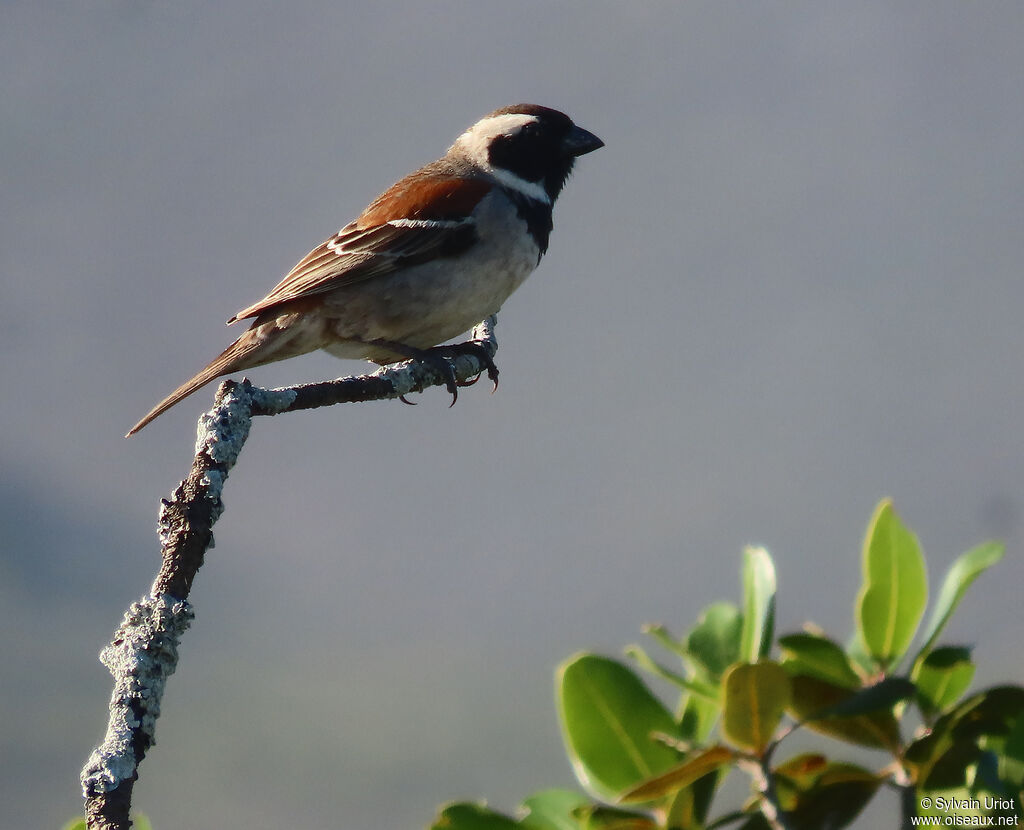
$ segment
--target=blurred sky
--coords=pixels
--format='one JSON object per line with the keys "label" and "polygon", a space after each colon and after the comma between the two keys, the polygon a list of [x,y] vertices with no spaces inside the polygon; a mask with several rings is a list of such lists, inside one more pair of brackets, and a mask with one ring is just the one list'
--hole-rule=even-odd
{"label": "blurred sky", "polygon": [[[398,177],[441,154],[459,132],[491,109],[523,100],[563,109],[608,145],[582,161],[558,204],[549,255],[499,316],[501,390],[465,389],[452,410],[442,389],[420,396],[417,408],[381,402],[259,420],[226,489],[226,510],[192,596],[196,611],[135,800],[160,827],[423,827],[446,799],[483,797],[504,810],[542,786],[575,786],[557,731],[551,684],[556,663],[580,648],[619,653],[649,620],[682,632],[711,601],[737,597],[741,546],[763,542],[777,558],[781,630],[811,618],[845,640],[859,578],[859,544],[874,503],[887,494],[923,540],[934,590],[955,555],[990,536],[1008,541],[1007,560],[978,581],[946,634],[949,641],[977,643],[978,683],[1024,681],[1019,654],[1022,525],[1024,293],[1024,6],[1016,2],[796,3],[515,2],[29,2],[0,5],[0,335],[3,352],[0,641],[4,827],[54,828],[80,809],[78,771],[103,732],[110,679],[95,657],[131,601],[146,592],[157,567],[156,506],[188,471],[196,416],[212,402],[212,385],[126,442],[126,428],[231,340],[224,319],[264,295],[298,259]],[[356,373],[362,366],[315,355],[250,372],[255,383],[277,385]]]}

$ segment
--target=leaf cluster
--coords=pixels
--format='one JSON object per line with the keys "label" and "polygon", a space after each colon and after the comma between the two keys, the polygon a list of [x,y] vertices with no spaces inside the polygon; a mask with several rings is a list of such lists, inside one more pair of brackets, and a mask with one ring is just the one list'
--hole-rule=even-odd
{"label": "leaf cluster", "polygon": [[[845,647],[815,625],[775,638],[776,573],[771,557],[763,548],[747,548],[743,554],[741,604],[722,602],[707,607],[690,630],[678,638],[662,625],[647,626],[646,632],[671,658],[657,660],[639,645],[625,651],[633,664],[592,653],[574,654],[559,667],[556,679],[557,708],[567,753],[585,794],[562,790],[546,790],[526,799],[512,817],[474,803],[448,804],[437,816],[431,830],[702,830],[730,826],[743,830],[835,828],[847,827],[883,786],[901,791],[904,827],[930,803],[932,815],[958,815],[963,823],[984,823],[984,817],[1021,817],[1021,791],[1024,786],[1024,687],[996,686],[967,695],[975,670],[969,645],[937,643],[939,637],[973,580],[1003,557],[1003,545],[989,541],[965,553],[949,568],[916,649],[912,649],[928,600],[927,569],[919,541],[885,499],[878,505],[869,523],[862,548],[863,581],[855,601],[855,631]],[[733,769],[750,778],[750,798],[726,811],[714,809],[723,782]],[[820,750],[783,756],[787,737],[806,729],[830,740]],[[838,755],[846,744],[877,752],[878,763],[869,768]],[[665,680],[676,692],[671,707],[653,692],[644,675]]]}

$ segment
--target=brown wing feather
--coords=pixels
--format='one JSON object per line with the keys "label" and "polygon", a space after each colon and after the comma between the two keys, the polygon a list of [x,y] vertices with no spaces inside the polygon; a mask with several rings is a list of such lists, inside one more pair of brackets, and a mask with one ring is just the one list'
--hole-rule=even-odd
{"label": "brown wing feather", "polygon": [[487,181],[463,178],[453,173],[443,174],[432,165],[408,176],[391,187],[370,204],[353,224],[362,229],[382,224],[395,216],[403,216],[409,219],[440,220],[457,220],[469,214],[492,187]]}
{"label": "brown wing feather", "polygon": [[[265,298],[235,314],[228,323],[257,315],[277,305],[389,273],[412,264],[440,256],[450,256],[470,245],[474,237],[472,222],[465,219],[491,188],[487,182],[460,178],[451,173],[443,177],[429,167],[401,180],[376,199],[358,218],[306,255]],[[440,224],[416,226],[388,224],[397,217],[414,222],[435,222]]]}

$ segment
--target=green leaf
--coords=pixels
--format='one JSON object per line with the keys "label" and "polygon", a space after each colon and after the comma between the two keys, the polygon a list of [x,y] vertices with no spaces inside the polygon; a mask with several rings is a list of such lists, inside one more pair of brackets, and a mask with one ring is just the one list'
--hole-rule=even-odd
{"label": "green leaf", "polygon": [[678,719],[680,736],[685,740],[700,743],[706,742],[721,712],[721,706],[720,695],[716,695],[716,699],[712,701],[702,696],[694,695],[688,695],[683,703]]}
{"label": "green leaf", "polygon": [[1004,546],[1001,542],[990,541],[976,547],[959,557],[950,568],[945,578],[924,636],[924,644],[921,649],[921,654],[928,652],[961,600],[967,589],[979,575],[1001,559],[1004,553]]}
{"label": "green leaf", "polygon": [[791,692],[789,676],[779,664],[767,660],[756,663],[734,665],[723,678],[724,700],[722,729],[725,736],[735,744],[761,754],[772,739],[790,699]]}
{"label": "green leaf", "polygon": [[520,826],[529,830],[578,830],[579,825],[572,812],[589,804],[589,800],[577,792],[559,789],[549,789],[537,793],[524,800],[522,804],[524,815],[520,822]]}
{"label": "green leaf", "polygon": [[601,805],[582,807],[574,812],[581,830],[657,830],[657,824],[646,814],[618,809]]}
{"label": "green leaf", "polygon": [[859,676],[852,666],[850,659],[839,644],[826,637],[808,633],[796,633],[779,638],[779,643],[783,656],[782,665],[791,675],[800,674],[812,676],[847,688],[858,688],[861,684]]}
{"label": "green leaf", "polygon": [[788,825],[794,830],[817,830],[824,827],[842,827],[847,825],[863,808],[877,790],[884,778],[861,767],[849,763],[829,762],[823,755],[805,754],[791,759],[773,770],[777,796],[781,808],[787,813]]}
{"label": "green leaf", "polygon": [[834,718],[848,718],[892,709],[896,704],[913,696],[917,687],[910,681],[901,677],[888,677],[870,686],[865,687],[809,716],[805,720],[818,720]]}
{"label": "green leaf", "polygon": [[731,762],[735,757],[734,751],[722,745],[716,745],[692,753],[680,764],[659,775],[647,780],[623,793],[618,800],[625,803],[645,802],[663,798],[689,786],[697,780]]}
{"label": "green leaf", "polygon": [[973,741],[954,741],[932,763],[925,778],[921,783],[923,790],[940,790],[967,786],[970,770],[980,759],[983,750]]}
{"label": "green leaf", "polygon": [[663,624],[646,624],[642,626],[642,632],[649,635],[665,648],[680,657],[688,659],[689,655],[686,649],[685,642],[677,640],[674,637]]}
{"label": "green leaf", "polygon": [[84,817],[72,819],[62,826],[61,830],[87,830],[86,821]]}
{"label": "green leaf", "polygon": [[[828,766],[828,759],[823,755],[815,753],[803,753],[787,760],[773,769],[781,795],[783,787],[793,790],[806,790],[815,783]],[[784,809],[790,809],[787,805],[783,804]]]}
{"label": "green leaf", "polygon": [[957,702],[969,687],[975,672],[975,667],[971,660],[971,651],[968,647],[945,646],[926,653],[915,662],[912,678],[918,688],[918,702],[923,712],[928,715],[947,709]]}
{"label": "green leaf", "polygon": [[721,768],[707,774],[676,793],[670,800],[666,811],[664,826],[672,828],[695,828],[704,827],[716,790],[728,771]]}
{"label": "green leaf", "polygon": [[483,804],[462,802],[445,805],[430,826],[430,830],[513,830],[518,827],[518,823],[509,817],[490,810]]}
{"label": "green leaf", "polygon": [[608,799],[629,788],[668,769],[677,763],[679,757],[673,750],[652,738],[652,733],[661,732],[677,738],[678,732],[672,715],[629,668],[618,661],[590,654],[573,656],[559,668],[557,679],[558,710],[567,751],[577,776],[583,785],[598,795]]}
{"label": "green leaf", "polygon": [[825,827],[836,829],[846,827],[855,820],[877,791],[883,779],[877,775],[855,765],[843,763],[830,763],[817,777],[812,785],[804,789],[798,789],[793,798],[794,803],[787,815],[787,824],[794,830],[818,830]]}
{"label": "green leaf", "polygon": [[923,557],[917,537],[905,527],[893,509],[891,501],[883,500],[877,507],[866,534],[863,549],[863,584],[858,598],[857,613],[858,630],[869,654],[884,667],[892,665],[902,657],[911,643],[927,602],[927,579]]}
{"label": "green leaf", "polygon": [[[948,715],[954,737],[958,738],[1000,735],[1004,735],[1010,732],[1013,725],[1024,712],[1024,687],[1009,685],[1004,685],[990,688],[971,696],[954,708]],[[943,719],[936,723],[935,729],[937,732]]]}
{"label": "green leaf", "polygon": [[981,753],[973,768],[971,786],[976,790],[986,790],[990,792],[1003,792],[1003,784],[998,777],[998,757],[992,749],[986,748]]}
{"label": "green leaf", "polygon": [[788,710],[793,717],[814,731],[855,744],[894,751],[899,748],[899,732],[896,720],[891,711],[881,711],[847,717],[834,717],[818,720],[813,719],[826,710],[852,698],[858,693],[846,688],[807,675],[796,675],[791,678],[792,688],[792,699]]}
{"label": "green leaf", "polygon": [[653,660],[641,646],[633,645],[625,649],[626,655],[635,661],[640,668],[665,680],[685,691],[704,698],[713,702],[717,702],[718,696],[717,688],[707,683],[686,678],[670,670]]}
{"label": "green leaf", "polygon": [[1018,790],[1024,789],[1024,716],[1018,716],[1005,737],[1000,739],[998,771],[1001,780],[1007,782]]}
{"label": "green leaf", "polygon": [[874,676],[877,672],[878,668],[873,659],[867,652],[859,631],[857,631],[850,638],[846,647],[846,653],[852,667],[864,678]]}
{"label": "green leaf", "polygon": [[744,551],[744,560],[742,573],[744,604],[739,659],[752,664],[769,653],[773,637],[776,585],[775,569],[770,554],[762,547],[747,546]]}
{"label": "green leaf", "polygon": [[957,773],[977,755],[979,739],[1010,735],[1017,719],[1024,716],[1024,687],[1005,685],[991,688],[975,694],[960,703],[936,721],[929,732],[911,743],[905,750],[904,761],[915,770],[916,780],[928,786],[940,786],[950,779],[950,767],[954,768]]}
{"label": "green leaf", "polygon": [[709,678],[717,682],[726,669],[740,658],[740,642],[743,626],[743,618],[737,606],[727,602],[719,602],[706,608],[685,640],[685,648],[688,655],[703,668]]}

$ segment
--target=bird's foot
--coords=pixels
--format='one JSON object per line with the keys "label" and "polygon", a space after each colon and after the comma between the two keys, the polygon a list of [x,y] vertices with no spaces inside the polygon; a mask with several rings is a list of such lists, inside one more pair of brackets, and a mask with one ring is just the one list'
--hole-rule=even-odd
{"label": "bird's foot", "polygon": [[475,357],[483,366],[483,371],[471,379],[464,381],[456,381],[456,385],[464,387],[471,386],[477,383],[482,374],[486,372],[489,379],[492,383],[492,393],[497,390],[498,384],[499,372],[487,348],[479,342],[473,341],[469,341],[461,343],[435,347],[428,351],[439,353],[450,364],[458,357],[464,355]]}
{"label": "bird's foot", "polygon": [[[458,388],[475,384],[483,372],[470,380],[458,381],[454,368],[454,362],[459,356],[467,355],[475,357],[482,365],[493,385],[492,393],[498,387],[498,370],[486,347],[480,343],[471,341],[455,344],[438,346],[427,349],[420,349],[390,341],[379,340],[373,341],[373,345],[383,346],[408,358],[416,360],[435,370],[444,380],[446,388],[453,397],[450,406],[454,406],[458,396]],[[398,396],[405,404],[416,405],[403,396]]]}

